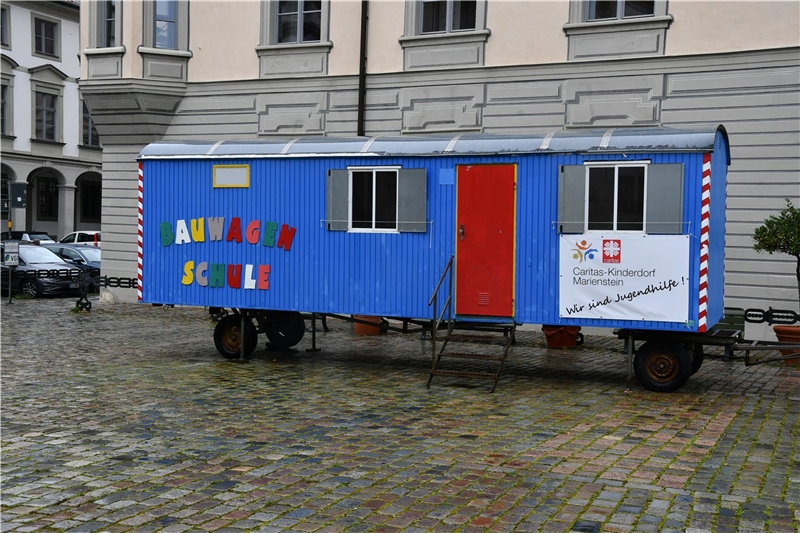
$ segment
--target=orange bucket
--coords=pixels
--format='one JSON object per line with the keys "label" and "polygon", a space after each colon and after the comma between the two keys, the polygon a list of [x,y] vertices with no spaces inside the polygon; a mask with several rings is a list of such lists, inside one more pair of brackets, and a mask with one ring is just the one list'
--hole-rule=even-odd
{"label": "orange bucket", "polygon": [[374,325],[362,324],[354,321],[355,334],[365,336],[378,335],[380,332],[380,324],[383,317],[377,317],[361,315],[354,315],[353,318],[355,319],[373,323]]}

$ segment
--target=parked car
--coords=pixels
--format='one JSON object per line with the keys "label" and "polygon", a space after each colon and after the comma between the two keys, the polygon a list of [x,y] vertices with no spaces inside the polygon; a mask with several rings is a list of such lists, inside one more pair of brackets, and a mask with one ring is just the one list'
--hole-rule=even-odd
{"label": "parked car", "polygon": [[[66,271],[73,271],[78,270],[77,265],[67,262],[46,247],[30,243],[20,242],[18,255],[19,263],[11,277],[11,291],[27,295],[33,298],[45,296],[71,296],[80,294],[80,288],[77,279],[73,279]],[[4,295],[8,293],[9,283],[9,267],[4,264],[0,267],[0,289]],[[58,277],[35,278],[35,271],[58,271]]]}
{"label": "parked car", "polygon": [[[79,268],[85,268],[89,270],[89,273],[93,278],[100,275],[101,261],[101,249],[96,247],[83,244],[53,243],[55,244],[47,244],[43,246],[54,252],[60,257],[70,263],[72,263]],[[89,292],[97,292],[97,288],[93,282],[89,287]]]}
{"label": "parked car", "polygon": [[32,242],[37,241],[41,244],[48,243],[56,243],[48,234],[42,232],[22,231],[8,231],[0,233],[0,240],[5,241],[9,240],[26,241],[30,241]]}
{"label": "parked car", "polygon": [[91,244],[99,247],[101,242],[101,231],[97,230],[80,230],[68,234],[58,241],[61,243],[78,244]]}

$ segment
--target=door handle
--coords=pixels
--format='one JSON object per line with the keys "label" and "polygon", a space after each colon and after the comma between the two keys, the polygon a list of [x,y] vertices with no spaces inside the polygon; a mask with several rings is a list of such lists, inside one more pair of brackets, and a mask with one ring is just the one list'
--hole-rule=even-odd
{"label": "door handle", "polygon": [[463,242],[465,235],[464,226],[462,223],[459,228],[459,232],[460,240],[462,240]]}

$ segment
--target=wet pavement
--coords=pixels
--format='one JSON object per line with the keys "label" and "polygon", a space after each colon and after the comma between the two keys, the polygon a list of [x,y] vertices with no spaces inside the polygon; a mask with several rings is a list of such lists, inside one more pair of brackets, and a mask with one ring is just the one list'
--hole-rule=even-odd
{"label": "wet pavement", "polygon": [[568,350],[549,350],[538,330],[520,331],[496,392],[484,381],[438,378],[426,389],[431,344],[415,335],[354,336],[352,323],[329,319],[330,332],[318,334],[319,352],[309,352],[310,333],[293,352],[265,351],[263,336],[249,363],[229,362],[217,354],[212,338],[214,323],[203,309],[101,303],[94,297],[92,312],[73,313],[74,299],[20,300],[2,306],[2,531],[223,531],[380,531],[715,532],[754,531],[797,532],[800,524],[800,370],[773,364],[745,367],[744,362],[711,355],[683,389],[670,395],[648,392],[634,378],[628,391],[622,341],[606,336],[587,336],[584,346]]}

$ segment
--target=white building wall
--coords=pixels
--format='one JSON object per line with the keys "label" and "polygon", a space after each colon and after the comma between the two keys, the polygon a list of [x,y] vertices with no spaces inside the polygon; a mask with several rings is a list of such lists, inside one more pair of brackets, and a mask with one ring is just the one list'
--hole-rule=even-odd
{"label": "white building wall", "polygon": [[[2,53],[11,65],[17,64],[10,73],[13,81],[13,137],[2,138],[2,160],[10,178],[17,182],[29,183],[27,209],[14,209],[12,217],[15,229],[36,229],[58,238],[75,229],[99,229],[99,223],[80,222],[77,202],[81,185],[80,177],[85,176],[87,180],[98,180],[102,154],[98,149],[82,149],[82,109],[79,89],[80,63],[80,29],[78,9],[65,2],[3,2],[3,7],[8,10],[10,37],[9,46],[2,49]],[[46,71],[37,74],[60,87],[58,119],[60,123],[58,143],[31,141],[34,136],[34,100],[31,70],[47,65],[59,71],[65,78]],[[57,20],[59,48],[56,59],[34,55],[33,20],[37,14],[48,20]],[[46,175],[59,180],[59,218],[53,221],[40,221],[37,214],[38,186],[36,177]]]}

